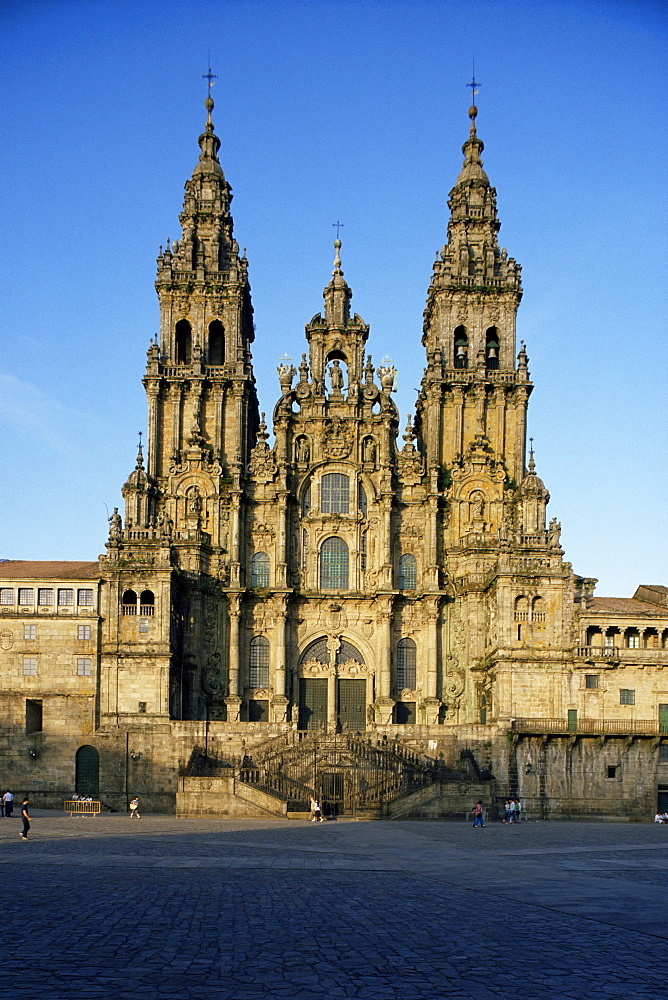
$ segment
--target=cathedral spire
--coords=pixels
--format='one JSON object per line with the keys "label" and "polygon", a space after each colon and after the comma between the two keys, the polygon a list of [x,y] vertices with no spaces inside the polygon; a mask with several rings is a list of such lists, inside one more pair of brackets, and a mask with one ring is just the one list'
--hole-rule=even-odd
{"label": "cathedral spire", "polygon": [[325,316],[327,324],[331,327],[336,326],[345,327],[350,317],[350,309],[349,304],[352,297],[352,292],[344,278],[344,273],[341,266],[341,241],[338,237],[334,242],[335,253],[334,266],[331,280],[324,290],[323,295],[325,302]]}

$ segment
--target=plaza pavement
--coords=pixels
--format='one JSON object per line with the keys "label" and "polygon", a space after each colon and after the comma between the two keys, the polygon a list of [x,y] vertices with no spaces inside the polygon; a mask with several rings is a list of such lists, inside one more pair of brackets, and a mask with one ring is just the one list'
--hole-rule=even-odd
{"label": "plaza pavement", "polygon": [[19,840],[20,820],[0,818],[0,867],[3,901],[0,920],[0,996],[46,1000],[155,1000],[251,1000],[355,997],[365,1000],[562,1000],[643,1000],[666,995],[668,929],[664,916],[668,878],[668,828],[652,824],[527,822],[512,828],[496,822],[474,831],[469,823],[349,822],[306,823],[297,821],[198,819],[145,815],[138,821],[117,815],[83,818],[36,810],[29,842]]}

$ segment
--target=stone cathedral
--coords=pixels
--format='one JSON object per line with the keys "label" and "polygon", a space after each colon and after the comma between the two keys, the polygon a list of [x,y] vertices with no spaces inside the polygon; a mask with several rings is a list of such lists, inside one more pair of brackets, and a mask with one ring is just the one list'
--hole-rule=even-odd
{"label": "stone cathedral", "polygon": [[221,166],[209,95],[198,163],[185,186],[180,239],[162,248],[156,265],[161,334],[149,345],[144,382],[148,404],[147,439],[123,488],[124,514],[112,515],[105,556],[92,563],[0,562],[0,780],[47,804],[87,791],[114,809],[138,793],[150,808],[227,815],[297,815],[314,792],[330,816],[463,816],[477,798],[520,797],[529,816],[649,815],[668,795],[668,588],[645,584],[630,598],[596,598],[594,579],[575,575],[560,546],[560,524],[545,515],[549,497],[527,445],[527,407],[532,388],[525,345],[516,341],[516,316],[522,294],[519,264],[499,245],[496,194],[484,170],[473,105],[463,164],[449,197],[448,234],[431,273],[423,322],[424,373],[412,417],[401,419],[392,397],[395,370],[367,354],[368,325],[352,308],[338,240],[322,309],[307,324],[302,362],[278,365],[280,394],[268,422],[256,396],[252,355],[254,324],[247,263],[232,232],[231,189]]}

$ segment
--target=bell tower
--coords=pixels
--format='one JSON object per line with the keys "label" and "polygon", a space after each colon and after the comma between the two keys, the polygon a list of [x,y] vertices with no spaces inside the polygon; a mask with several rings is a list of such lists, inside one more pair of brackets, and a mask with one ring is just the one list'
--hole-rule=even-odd
{"label": "bell tower", "polygon": [[525,472],[526,412],[531,387],[523,344],[516,360],[516,314],[521,298],[520,265],[499,246],[496,194],[483,167],[481,156],[484,146],[476,131],[477,106],[469,108],[470,134],[463,147],[464,163],[449,197],[450,218],[446,243],[435,262],[424,315],[423,341],[428,359],[419,397],[417,421],[430,470],[454,470],[473,445],[482,446],[503,469],[508,479],[521,482]]}
{"label": "bell tower", "polygon": [[156,287],[160,304],[160,343],[151,343],[144,382],[149,404],[147,475],[163,483],[179,469],[215,474],[218,467],[229,477],[239,474],[247,462],[259,422],[250,348],[254,333],[247,258],[239,253],[230,208],[232,193],[217,157],[220,144],[211,116],[214,105],[210,93],[206,100],[207,118],[204,132],[199,136],[200,156],[192,175],[185,185],[181,241],[168,242],[158,257]]}

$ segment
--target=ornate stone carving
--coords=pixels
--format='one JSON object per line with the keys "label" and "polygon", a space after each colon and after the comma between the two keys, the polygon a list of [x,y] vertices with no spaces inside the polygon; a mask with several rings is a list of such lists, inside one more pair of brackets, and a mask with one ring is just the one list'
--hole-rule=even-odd
{"label": "ornate stone carving", "polygon": [[332,417],[325,421],[323,433],[323,443],[326,453],[330,458],[339,459],[347,457],[350,453],[353,441],[352,434],[345,422],[339,417]]}

